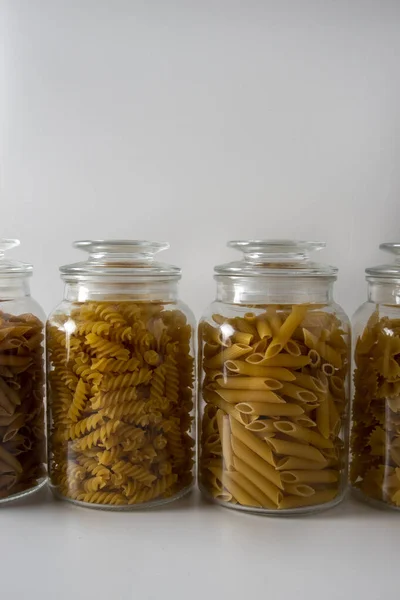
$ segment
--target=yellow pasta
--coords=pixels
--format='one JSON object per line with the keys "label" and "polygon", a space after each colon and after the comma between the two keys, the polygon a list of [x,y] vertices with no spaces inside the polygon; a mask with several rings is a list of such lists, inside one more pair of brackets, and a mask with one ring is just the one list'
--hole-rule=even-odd
{"label": "yellow pasta", "polygon": [[[16,496],[39,486],[45,479],[46,471],[44,395],[43,324],[37,317],[30,313],[15,315],[0,311],[0,501]],[[64,379],[69,380],[70,373],[64,373]],[[62,390],[69,389],[62,381]],[[5,301],[2,305],[11,304],[10,309],[14,303]]]}
{"label": "yellow pasta", "polygon": [[[194,362],[190,346],[192,331],[183,314],[159,303],[122,301],[108,302],[91,302],[73,304],[69,316],[55,314],[47,325],[47,343],[49,370],[49,393],[48,398],[50,437],[50,479],[52,488],[59,495],[79,502],[126,507],[176,496],[190,487],[193,479],[193,402]],[[220,436],[216,433],[213,451],[220,446]]]}
{"label": "yellow pasta", "polygon": [[[398,324],[398,319],[380,316],[377,309],[372,315],[356,343],[355,356],[353,419],[351,438],[351,460],[350,477],[352,485],[366,497],[383,502],[392,507],[400,508],[400,480],[396,475],[400,462],[400,430],[397,421],[400,405],[399,397],[400,389],[400,330]],[[337,390],[340,386],[335,379],[331,390]],[[337,413],[332,420],[337,421]]]}
{"label": "yellow pasta", "polygon": [[[324,311],[323,305],[262,306],[241,316],[213,315],[213,329],[224,328],[232,343],[229,347],[216,343],[212,355],[206,348],[219,336],[214,330],[211,336],[202,337],[202,323],[199,329],[203,375],[201,388],[205,407],[201,413],[200,480],[202,490],[223,502],[255,508],[257,503],[267,511],[301,509],[331,502],[342,497],[345,478],[346,446],[343,434],[346,430],[348,391],[347,373],[349,362],[348,330],[335,315]],[[400,464],[400,445],[391,451]],[[397,405],[393,400],[390,405],[396,415]],[[209,471],[208,464],[213,464],[214,474]],[[210,429],[216,419],[219,427]],[[398,427],[400,432],[400,402]]]}

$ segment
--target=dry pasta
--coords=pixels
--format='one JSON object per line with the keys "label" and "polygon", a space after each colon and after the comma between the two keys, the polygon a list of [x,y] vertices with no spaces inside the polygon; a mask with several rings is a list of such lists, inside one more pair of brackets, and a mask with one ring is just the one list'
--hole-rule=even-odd
{"label": "dry pasta", "polygon": [[357,340],[355,350],[353,418],[351,440],[351,484],[368,497],[400,508],[400,403],[399,399],[400,389],[400,337],[399,320],[381,316],[375,311],[369,320],[364,330]]}
{"label": "dry pasta", "polygon": [[54,315],[47,325],[48,375],[49,450],[50,482],[57,494],[80,502],[125,507],[146,503],[175,496],[191,486],[193,477],[193,399],[194,361],[191,349],[192,330],[183,313],[158,303],[94,302],[73,305],[69,315]]}
{"label": "dry pasta", "polygon": [[38,318],[31,314],[12,315],[0,311],[0,501],[38,486],[44,479],[46,474],[45,461],[45,444],[44,399],[43,324]]}
{"label": "dry pasta", "polygon": [[[330,502],[342,496],[346,475],[346,429],[348,401],[349,332],[336,315],[324,310],[321,305],[304,304],[289,306],[270,306],[239,317],[213,316],[209,322],[201,323],[199,328],[202,369],[201,393],[202,397],[199,480],[202,491],[219,501],[253,509],[278,510],[305,509]],[[221,328],[225,331],[222,343]]]}

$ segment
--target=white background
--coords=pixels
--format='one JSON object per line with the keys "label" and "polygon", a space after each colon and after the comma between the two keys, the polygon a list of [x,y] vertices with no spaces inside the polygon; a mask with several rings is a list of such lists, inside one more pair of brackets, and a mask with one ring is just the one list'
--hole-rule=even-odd
{"label": "white background", "polygon": [[[183,267],[182,296],[199,316],[214,294],[212,266],[236,257],[224,244],[231,238],[288,237],[325,240],[329,247],[317,258],[340,267],[336,298],[350,314],[365,299],[364,267],[384,261],[377,248],[380,241],[400,241],[400,2],[396,0],[246,0],[204,0],[180,2],[169,0],[0,0],[0,236],[21,238],[22,246],[12,255],[35,264],[33,292],[48,313],[63,297],[57,267],[84,257],[70,247],[73,240],[84,238],[146,238],[171,241],[171,249],[163,259]],[[117,516],[42,502],[44,497],[0,510],[1,589],[8,598],[117,598],[237,598],[265,596],[273,598],[380,599],[398,593],[397,566],[400,521],[397,514],[386,514],[351,503],[320,516],[282,521],[257,518],[203,505],[194,497],[164,511]]]}
{"label": "white background", "polygon": [[23,246],[13,255],[35,263],[34,294],[48,313],[63,297],[58,266],[84,258],[82,253],[71,248],[73,239],[109,237],[167,239],[172,249],[162,258],[183,267],[182,296],[198,316],[214,296],[213,266],[236,257],[225,245],[228,238],[289,237],[324,240],[329,246],[316,258],[340,267],[336,298],[350,314],[365,298],[364,267],[386,260],[378,248],[379,242],[400,240],[400,3],[396,0],[225,0],[0,0],[0,127],[0,166],[1,236],[20,237]]}

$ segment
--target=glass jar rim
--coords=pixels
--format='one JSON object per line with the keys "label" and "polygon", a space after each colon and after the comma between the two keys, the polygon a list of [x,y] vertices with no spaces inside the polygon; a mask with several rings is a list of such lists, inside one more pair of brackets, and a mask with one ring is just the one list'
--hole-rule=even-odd
{"label": "glass jar rim", "polygon": [[379,244],[379,249],[391,254],[395,257],[393,263],[389,264],[385,264],[369,267],[365,269],[366,277],[367,281],[378,280],[386,280],[388,284],[392,279],[395,284],[396,280],[400,280],[400,243],[396,242],[387,242]]}
{"label": "glass jar rim", "polygon": [[116,281],[131,281],[129,282],[167,279],[179,279],[181,275],[181,269],[175,266],[154,261],[155,254],[169,248],[169,242],[156,242],[144,240],[121,240],[111,239],[109,240],[80,240],[73,243],[73,247],[87,251],[89,255],[87,260],[62,266],[60,268],[61,278],[66,281],[82,281],[86,279]]}
{"label": "glass jar rim", "polygon": [[336,267],[313,262],[309,258],[310,252],[320,250],[325,247],[325,242],[279,239],[260,239],[256,240],[234,240],[227,243],[228,247],[242,251],[244,255],[241,260],[218,265],[214,269],[216,278],[224,277],[319,277],[335,279],[338,271]]}
{"label": "glass jar rim", "polygon": [[0,277],[14,277],[23,276],[28,277],[32,275],[33,269],[32,264],[11,259],[4,257],[7,251],[20,245],[20,240],[16,239],[0,238]]}

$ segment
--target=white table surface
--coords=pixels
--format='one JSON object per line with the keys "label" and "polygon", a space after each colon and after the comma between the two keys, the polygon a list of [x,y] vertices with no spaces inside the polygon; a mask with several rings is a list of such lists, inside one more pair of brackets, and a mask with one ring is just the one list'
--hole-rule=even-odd
{"label": "white table surface", "polygon": [[127,513],[116,513],[85,509],[54,500],[46,489],[34,496],[0,508],[1,559],[0,564],[0,600],[54,600],[112,600],[199,599],[215,600],[249,599],[370,600],[399,597],[400,514],[371,508],[348,498],[342,505],[324,513],[296,518],[266,518],[221,508],[203,501],[197,492],[161,509]]}

